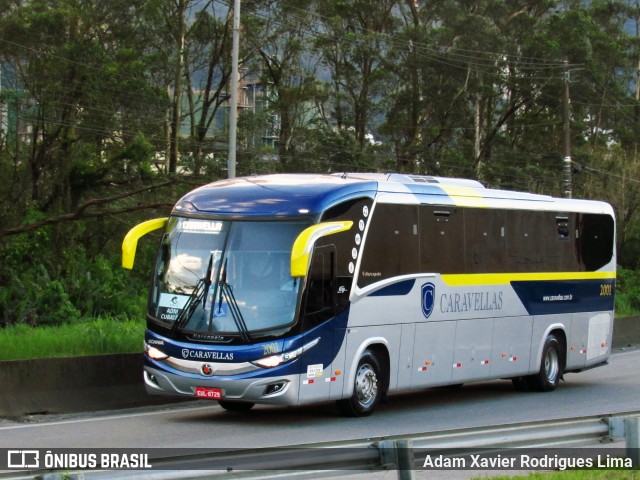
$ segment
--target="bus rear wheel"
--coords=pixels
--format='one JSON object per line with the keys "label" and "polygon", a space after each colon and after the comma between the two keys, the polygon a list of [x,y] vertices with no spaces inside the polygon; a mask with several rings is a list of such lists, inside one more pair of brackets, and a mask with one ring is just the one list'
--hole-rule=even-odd
{"label": "bus rear wheel", "polygon": [[378,359],[373,351],[366,349],[359,361],[356,371],[353,392],[350,398],[337,401],[338,407],[343,415],[347,416],[356,417],[368,416],[372,413],[380,401],[383,395],[383,387],[382,370]]}
{"label": "bus rear wheel", "polygon": [[555,335],[551,334],[546,338],[542,353],[541,364],[538,373],[527,377],[528,384],[532,390],[545,392],[554,390],[562,377],[564,365],[564,350],[561,342]]}
{"label": "bus rear wheel", "polygon": [[254,407],[255,403],[249,402],[242,402],[223,400],[219,400],[218,402],[220,406],[224,409],[228,411],[237,412],[245,412],[250,410]]}

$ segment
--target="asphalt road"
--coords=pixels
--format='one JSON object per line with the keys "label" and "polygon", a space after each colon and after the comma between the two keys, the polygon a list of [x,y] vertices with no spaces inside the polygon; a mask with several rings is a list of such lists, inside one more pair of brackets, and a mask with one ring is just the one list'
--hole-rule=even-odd
{"label": "asphalt road", "polygon": [[497,381],[466,385],[454,390],[441,388],[391,396],[370,418],[341,418],[332,403],[291,408],[283,407],[258,406],[248,413],[231,413],[223,410],[214,402],[196,401],[164,407],[151,407],[126,411],[98,412],[74,415],[33,417],[16,420],[0,420],[0,448],[253,448],[273,446],[299,445],[339,440],[373,439],[388,436],[541,420],[617,413],[640,410],[640,349],[614,353],[607,366],[576,374],[569,374],[557,390],[549,393],[516,392],[509,381]]}

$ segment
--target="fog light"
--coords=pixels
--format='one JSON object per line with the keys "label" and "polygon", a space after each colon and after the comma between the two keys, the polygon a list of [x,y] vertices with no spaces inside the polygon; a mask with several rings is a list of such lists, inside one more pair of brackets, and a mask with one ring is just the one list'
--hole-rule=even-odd
{"label": "fog light", "polygon": [[158,385],[158,382],[156,377],[154,374],[150,373],[147,372],[147,376],[148,380],[156,385]]}
{"label": "fog light", "polygon": [[272,395],[279,393],[283,391],[287,383],[288,382],[282,381],[271,384],[269,384],[265,389],[263,396],[267,396]]}

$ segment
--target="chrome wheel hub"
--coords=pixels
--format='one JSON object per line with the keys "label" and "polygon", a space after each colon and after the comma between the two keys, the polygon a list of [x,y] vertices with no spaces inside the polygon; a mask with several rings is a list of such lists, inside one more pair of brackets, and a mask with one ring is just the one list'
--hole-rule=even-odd
{"label": "chrome wheel hub", "polygon": [[558,354],[555,349],[549,349],[545,356],[544,366],[547,380],[551,383],[556,383],[558,378],[559,370],[559,363]]}
{"label": "chrome wheel hub", "polygon": [[374,369],[369,364],[363,364],[360,368],[357,373],[355,385],[356,394],[360,405],[365,408],[369,407],[375,402],[378,391],[378,380]]}

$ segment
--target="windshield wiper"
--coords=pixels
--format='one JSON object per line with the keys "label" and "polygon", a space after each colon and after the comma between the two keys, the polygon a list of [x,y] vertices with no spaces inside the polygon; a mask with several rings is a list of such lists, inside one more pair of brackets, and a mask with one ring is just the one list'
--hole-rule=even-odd
{"label": "windshield wiper", "polygon": [[211,277],[213,266],[214,251],[210,256],[207,271],[204,277],[199,279],[189,297],[183,308],[180,312],[171,330],[173,332],[174,332],[182,328],[192,316],[199,304],[203,301],[203,308],[206,307],[206,293],[208,292],[212,282]]}
{"label": "windshield wiper", "polygon": [[219,291],[220,291],[218,303],[218,310],[220,310],[223,299],[226,299],[231,315],[243,341],[249,343],[251,339],[247,326],[232,289],[231,285],[227,283],[226,279],[227,279],[226,269],[227,265],[227,259],[225,259],[218,284]]}

